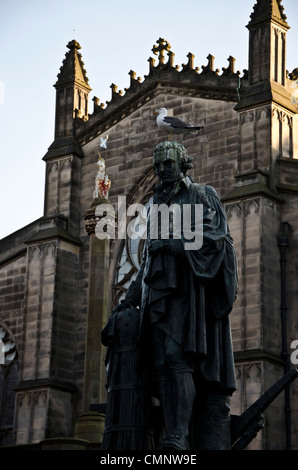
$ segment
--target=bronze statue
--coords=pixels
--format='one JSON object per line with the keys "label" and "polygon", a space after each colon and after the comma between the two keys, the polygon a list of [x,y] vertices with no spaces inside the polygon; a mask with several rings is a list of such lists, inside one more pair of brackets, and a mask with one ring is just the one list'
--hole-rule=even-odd
{"label": "bronze statue", "polygon": [[[142,262],[136,278],[130,285],[124,300],[114,311],[112,317],[124,308],[139,307],[140,318],[138,370],[150,376],[151,394],[159,399],[164,425],[164,435],[159,445],[161,449],[182,450],[192,448],[229,448],[229,397],[236,389],[229,317],[237,292],[237,272],[235,251],[223,207],[213,187],[196,184],[185,174],[192,166],[192,159],[180,142],[168,141],[159,144],[154,150],[154,167],[160,183],[155,189],[153,200],[155,205],[179,205],[182,215],[186,208],[201,204],[203,220],[203,233],[202,246],[197,249],[185,249],[189,239],[182,230],[180,238],[171,234],[171,222],[168,238],[152,238],[149,230],[145,243]],[[219,439],[214,439],[214,431]],[[151,220],[149,212],[148,225]]]}

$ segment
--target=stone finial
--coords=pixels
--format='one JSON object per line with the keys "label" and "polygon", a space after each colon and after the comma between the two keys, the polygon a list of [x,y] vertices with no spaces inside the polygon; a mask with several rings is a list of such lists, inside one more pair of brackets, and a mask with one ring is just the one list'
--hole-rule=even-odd
{"label": "stone finial", "polygon": [[[150,57],[148,60],[149,64],[149,74],[154,70],[155,66],[155,59],[154,59]],[[146,76],[145,77],[146,79]]]}
{"label": "stone finial", "polygon": [[69,50],[76,49],[81,49],[81,47],[79,43],[75,40],[70,41],[67,45],[67,48],[71,49]]}
{"label": "stone finial", "polygon": [[290,73],[289,72],[289,76],[288,74],[290,80],[298,80],[298,68],[296,68]]}
{"label": "stone finial", "polygon": [[227,68],[225,67],[222,68],[223,72],[223,76],[224,75],[234,74],[235,72],[235,58],[234,58],[231,56],[230,55],[228,59],[229,65]]}
{"label": "stone finial", "polygon": [[133,91],[140,87],[142,79],[139,77],[136,78],[136,73],[132,70],[128,73],[130,77],[130,84],[129,88],[124,88],[125,93],[126,92],[129,91]]}
{"label": "stone finial", "polygon": [[93,103],[94,101],[94,106],[99,106],[100,105],[100,101],[98,97],[94,96],[92,99]]}
{"label": "stone finial", "polygon": [[212,55],[210,53],[207,57],[208,62],[207,66],[202,65],[202,74],[212,73],[218,75],[219,71],[219,69],[214,70],[214,61],[215,57]]}
{"label": "stone finial", "polygon": [[156,41],[158,45],[159,46],[154,45],[152,49],[152,52],[156,55],[158,55],[159,63],[159,65],[164,65],[165,63],[165,59],[164,52],[169,52],[171,48],[171,46],[165,39],[161,38],[160,38]]}
{"label": "stone finial", "polygon": [[123,94],[122,90],[117,91],[118,89],[118,88],[113,82],[110,87],[112,91],[112,100],[116,99],[121,98]]}
{"label": "stone finial", "polygon": [[168,54],[169,57],[168,64],[170,67],[174,67],[174,58],[175,54],[171,51],[169,51]]}
{"label": "stone finial", "polygon": [[199,67],[194,68],[194,61],[195,55],[190,52],[187,54],[188,62],[187,64],[182,64],[182,71],[186,72],[187,71],[194,70],[197,74],[199,71]]}
{"label": "stone finial", "polygon": [[188,60],[188,63],[186,64],[182,64],[183,69],[187,68],[188,69],[194,69],[194,58],[195,56],[191,53],[189,52],[187,56]]}
{"label": "stone finial", "polygon": [[188,64],[189,68],[193,69],[194,67],[194,58],[195,56],[191,53],[189,52],[187,56],[188,60]]}
{"label": "stone finial", "polygon": [[104,103],[101,103],[99,98],[95,96],[92,98],[93,104],[94,102],[94,107],[93,112],[96,113],[102,112],[104,108]]}
{"label": "stone finial", "polygon": [[129,74],[131,79],[130,82],[130,86],[132,86],[134,84],[140,84],[141,82],[141,77],[137,77],[136,79],[136,73],[132,70],[130,70]]}

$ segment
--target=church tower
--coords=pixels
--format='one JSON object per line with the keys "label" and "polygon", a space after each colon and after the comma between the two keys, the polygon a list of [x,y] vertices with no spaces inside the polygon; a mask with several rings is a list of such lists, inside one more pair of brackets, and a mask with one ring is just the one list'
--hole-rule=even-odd
{"label": "church tower", "polygon": [[286,17],[283,11],[284,9],[279,1],[262,0],[257,3],[251,16],[251,20],[247,26],[250,32],[249,37],[249,81],[250,85],[256,85],[267,81],[267,86],[269,85],[268,81],[274,81],[273,87],[277,93],[278,88],[276,84],[285,86],[286,74],[286,36],[289,26],[286,21]]}
{"label": "church tower", "polygon": [[[54,141],[43,158],[46,164],[46,174],[44,216],[40,219],[38,227],[23,241],[26,248],[27,266],[25,287],[24,342],[20,380],[16,396],[15,436],[17,444],[24,444],[59,435],[70,435],[72,431],[72,409],[76,394],[73,371],[75,334],[74,330],[77,308],[78,273],[80,258],[80,205],[81,161],[84,154],[75,137],[76,118],[87,119],[88,113],[88,99],[90,88],[79,50],[81,46],[74,40],[68,43],[68,49],[56,83],[56,113]],[[61,421],[59,415],[64,417]]]}
{"label": "church tower", "polygon": [[[297,175],[297,152],[294,129],[297,124],[297,108],[290,98],[291,82],[287,76],[286,67],[286,48],[288,25],[280,0],[257,0],[248,25],[249,35],[249,60],[248,85],[234,109],[238,112],[238,155],[234,189],[223,197],[227,212],[230,216],[230,226],[238,253],[240,288],[234,310],[234,338],[237,345],[235,355],[239,360],[236,367],[240,378],[245,382],[246,378],[255,376],[255,388],[260,382],[265,389],[289,368],[287,349],[289,344],[286,322],[291,323],[291,313],[285,318],[285,310],[281,312],[281,287],[279,234],[290,224],[293,233],[297,225],[294,219],[294,201],[297,196],[294,180]],[[290,446],[290,431],[289,404],[282,404],[282,396],[268,410],[267,419],[272,423],[264,436],[265,447],[275,440],[281,443],[287,438],[286,448]],[[277,415],[284,406],[285,416]],[[240,402],[246,392],[242,386]],[[238,321],[239,338],[236,325]],[[289,262],[288,269],[293,270]]]}
{"label": "church tower", "polygon": [[46,162],[46,189],[44,216],[52,216],[60,213],[68,219],[68,230],[71,235],[78,236],[78,229],[80,225],[79,214],[79,202],[80,196],[79,192],[81,168],[81,160],[83,152],[75,137],[75,130],[77,119],[88,120],[88,98],[91,90],[81,56],[79,52],[80,46],[77,41],[73,40],[67,44],[69,50],[66,55],[55,85],[56,93],[55,138],[44,158]]}
{"label": "church tower", "polygon": [[[274,172],[277,157],[293,157],[294,146],[293,117],[298,111],[291,99],[290,85],[286,75],[286,52],[287,32],[289,28],[280,0],[258,0],[251,15],[251,19],[247,27],[249,31],[249,84],[248,88],[235,108],[239,112],[240,122],[242,128],[240,146],[241,144],[239,167],[240,172],[258,169],[264,171],[271,170],[272,184],[276,183]],[[268,132],[262,131],[262,122],[268,118],[271,122],[271,126],[266,126]]]}

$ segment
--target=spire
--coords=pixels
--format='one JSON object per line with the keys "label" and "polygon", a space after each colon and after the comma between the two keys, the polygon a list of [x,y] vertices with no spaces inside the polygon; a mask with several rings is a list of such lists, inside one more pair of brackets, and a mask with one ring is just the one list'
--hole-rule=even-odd
{"label": "spire", "polygon": [[290,28],[286,20],[288,19],[284,13],[284,8],[281,3],[281,0],[257,0],[257,2],[254,6],[254,11],[250,16],[251,20],[247,26],[249,28],[263,22],[269,21],[273,21],[277,23],[287,29]]}
{"label": "spire", "polygon": [[81,46],[76,40],[72,40],[67,45],[68,50],[65,55],[60,71],[57,76],[58,78],[54,86],[56,89],[56,103],[55,130],[54,141],[44,158],[45,160],[69,153],[75,153],[82,156],[82,151],[77,144],[75,140],[75,131],[77,119],[88,120],[89,116],[88,112],[90,87],[89,82],[80,51]]}
{"label": "spire", "polygon": [[79,51],[81,48],[80,44],[76,40],[72,40],[66,45],[69,50],[66,54],[61,67],[58,76],[57,74],[58,79],[54,87],[62,87],[66,85],[76,83],[84,87],[90,91],[91,89],[89,85],[89,82],[86,71],[84,67],[84,62],[82,61],[82,57]]}

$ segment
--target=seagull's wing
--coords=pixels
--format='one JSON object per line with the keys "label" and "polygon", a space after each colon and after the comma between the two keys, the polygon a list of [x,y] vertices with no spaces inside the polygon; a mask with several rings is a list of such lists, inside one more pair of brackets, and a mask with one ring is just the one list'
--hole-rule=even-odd
{"label": "seagull's wing", "polygon": [[173,129],[179,129],[192,128],[193,126],[184,122],[177,118],[168,116],[164,116],[166,117],[163,117],[163,121],[170,125]]}
{"label": "seagull's wing", "polygon": [[183,122],[183,121],[179,119],[174,117],[166,116],[167,117],[163,117],[163,121],[173,128],[174,129],[178,130],[187,129],[196,130],[200,130],[204,128],[203,126],[198,126],[196,127],[191,124]]}

